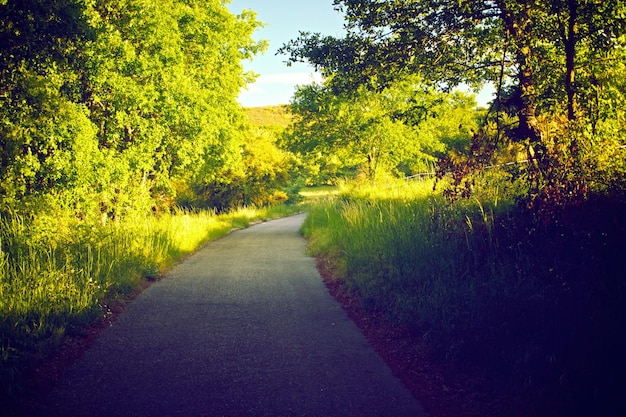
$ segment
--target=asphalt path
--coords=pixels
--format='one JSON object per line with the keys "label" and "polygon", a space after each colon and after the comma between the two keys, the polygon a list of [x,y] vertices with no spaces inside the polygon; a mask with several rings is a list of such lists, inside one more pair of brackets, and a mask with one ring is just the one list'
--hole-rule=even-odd
{"label": "asphalt path", "polygon": [[189,258],[143,292],[95,342],[79,361],[69,367],[54,388],[34,408],[33,415],[84,417],[145,416],[272,416],[360,417],[375,416],[427,416],[420,404],[391,372],[325,287],[312,259],[305,255],[305,242],[298,231],[304,218],[303,214],[256,225],[213,242]]}

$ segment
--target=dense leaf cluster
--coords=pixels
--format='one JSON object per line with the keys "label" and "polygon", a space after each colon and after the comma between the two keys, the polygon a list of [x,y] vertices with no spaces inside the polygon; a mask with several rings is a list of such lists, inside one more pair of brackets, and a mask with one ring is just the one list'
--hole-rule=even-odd
{"label": "dense leaf cluster", "polygon": [[332,182],[341,177],[362,176],[369,179],[376,179],[389,174],[402,177],[432,171],[437,158],[454,149],[462,150],[469,142],[472,131],[478,128],[478,114],[474,109],[476,105],[473,97],[462,93],[450,94],[439,92],[425,85],[419,77],[407,77],[390,84],[380,91],[373,91],[362,86],[351,94],[335,94],[329,84],[304,86],[297,90],[292,103],[294,120],[285,138],[285,145],[302,159],[306,168],[306,180],[310,183]]}
{"label": "dense leaf cluster", "polygon": [[245,117],[235,98],[252,75],[244,73],[241,61],[263,50],[266,43],[254,41],[251,36],[259,25],[252,11],[233,16],[221,1],[181,0],[130,0],[122,2],[72,0],[10,1],[0,7],[0,211],[38,210],[45,206],[64,207],[82,217],[114,218],[129,210],[166,208],[193,185],[214,182],[242,161],[240,148]]}
{"label": "dense leaf cluster", "polygon": [[624,165],[614,161],[623,161],[626,130],[622,105],[626,91],[624,72],[626,33],[626,3],[621,0],[541,0],[537,1],[493,0],[335,0],[334,5],[345,14],[347,34],[341,38],[305,33],[282,48],[291,61],[305,61],[317,66],[329,79],[334,92],[354,91],[362,84],[378,89],[409,73],[420,73],[425,80],[445,90],[463,83],[474,85],[489,83],[496,88],[496,97],[483,129],[476,134],[466,166],[446,160],[445,169],[457,170],[457,183],[468,171],[490,165],[494,156],[508,152],[512,143],[519,148],[511,160],[526,160],[526,175],[531,201],[547,201],[551,204],[583,198],[591,191],[624,186]]}

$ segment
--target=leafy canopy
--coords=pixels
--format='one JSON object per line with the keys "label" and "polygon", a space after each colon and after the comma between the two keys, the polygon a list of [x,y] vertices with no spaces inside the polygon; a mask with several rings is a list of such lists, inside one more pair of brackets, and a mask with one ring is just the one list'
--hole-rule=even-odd
{"label": "leafy canopy", "polygon": [[36,209],[49,200],[51,206],[64,206],[82,216],[116,217],[134,209],[165,208],[174,203],[178,194],[190,188],[190,184],[212,181],[240,163],[245,118],[236,98],[241,88],[253,77],[244,72],[241,61],[263,51],[267,43],[254,41],[251,35],[260,25],[253,12],[245,11],[237,17],[229,13],[222,0],[130,0],[122,2],[71,0],[51,0],[32,2],[9,0],[0,4],[0,137],[0,211]]}
{"label": "leafy canopy", "polygon": [[[353,91],[362,84],[379,90],[398,77],[408,73],[420,73],[426,81],[446,90],[463,83],[476,86],[491,82],[496,88],[497,96],[486,123],[497,125],[495,129],[483,129],[475,138],[473,149],[492,154],[506,141],[515,141],[525,149],[528,166],[528,179],[531,194],[554,194],[555,199],[585,196],[591,185],[608,181],[597,177],[592,167],[603,159],[597,149],[610,139],[611,131],[618,134],[620,146],[624,144],[623,114],[614,110],[623,108],[624,88],[618,80],[624,79],[623,60],[626,43],[626,3],[622,0],[418,0],[334,0],[335,6],[346,14],[347,36],[340,38],[305,33],[281,48],[291,62],[305,61],[314,65],[325,74],[335,92]],[[624,159],[618,148],[608,142],[609,158]],[[481,156],[479,160],[488,163],[489,158]]]}
{"label": "leafy canopy", "polygon": [[372,180],[381,174],[409,175],[430,169],[437,156],[445,154],[450,146],[462,147],[469,142],[469,132],[478,127],[474,111],[475,103],[472,97],[460,93],[453,95],[439,92],[425,86],[418,77],[409,77],[393,83],[379,93],[361,86],[352,94],[336,95],[328,86],[315,84],[298,88],[292,103],[294,120],[286,140],[289,149],[304,158],[314,181],[327,182],[344,175],[363,175]]}

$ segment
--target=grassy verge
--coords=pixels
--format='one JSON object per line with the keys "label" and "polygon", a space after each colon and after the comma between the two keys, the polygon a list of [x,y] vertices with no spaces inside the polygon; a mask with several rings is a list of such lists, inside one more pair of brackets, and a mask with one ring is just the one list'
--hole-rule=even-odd
{"label": "grassy verge", "polygon": [[115,299],[133,291],[147,280],[153,280],[183,257],[210,240],[226,235],[233,229],[248,227],[251,223],[292,214],[301,209],[296,206],[278,206],[264,209],[244,208],[225,214],[217,215],[212,212],[181,212],[129,218],[118,223],[110,222],[105,226],[84,224],[75,219],[44,215],[28,220],[17,216],[0,218],[0,373],[1,395],[10,395],[20,374],[32,364],[57,350],[68,337],[80,335],[86,327],[106,315],[108,307]]}
{"label": "grassy verge", "polygon": [[374,188],[363,187],[346,190],[336,198],[321,200],[312,208],[303,228],[311,252],[331,258],[337,277],[362,298],[364,308],[383,311],[392,321],[417,328],[444,358],[458,365],[483,372],[523,395],[536,414],[555,415],[621,415],[626,409],[624,398],[626,362],[622,353],[626,347],[626,282],[626,260],[621,253],[626,246],[626,201],[620,197],[596,197],[579,206],[561,210],[550,219],[538,218],[507,200],[485,193],[480,197],[451,204],[432,192],[432,184],[427,182]]}

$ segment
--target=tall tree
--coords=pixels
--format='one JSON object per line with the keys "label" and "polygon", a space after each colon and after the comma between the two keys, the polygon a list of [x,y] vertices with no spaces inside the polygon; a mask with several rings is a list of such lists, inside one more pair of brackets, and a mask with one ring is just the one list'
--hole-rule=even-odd
{"label": "tall tree", "polygon": [[424,0],[335,0],[334,4],[346,14],[348,34],[342,39],[306,33],[283,47],[282,51],[289,54],[291,62],[303,60],[312,63],[330,77],[335,88],[340,90],[362,84],[380,85],[406,71],[421,73],[425,78],[444,88],[450,88],[462,82],[471,84],[493,82],[498,88],[498,108],[513,109],[517,119],[517,128],[508,132],[515,140],[526,143],[530,159],[536,161],[535,168],[540,176],[549,177],[550,163],[547,134],[538,117],[551,97],[564,95],[563,103],[568,103],[568,117],[573,121],[576,117],[576,98],[583,83],[578,83],[575,74],[579,66],[594,67],[581,57],[593,58],[601,51],[610,54],[623,47],[620,40],[626,29],[625,1],[621,0]]}
{"label": "tall tree", "polygon": [[94,35],[85,16],[85,6],[81,0],[64,0],[53,2],[6,2],[0,5],[0,118],[0,207],[16,206],[17,202],[28,205],[24,198],[58,191],[73,184],[80,169],[72,163],[75,155],[83,154],[77,148],[87,149],[94,134],[87,116],[81,107],[72,101],[70,87],[83,63],[79,52],[84,44],[92,39]]}
{"label": "tall tree", "polygon": [[30,197],[68,195],[67,200],[91,202],[75,211],[102,211],[106,214],[119,214],[128,207],[170,204],[176,196],[176,186],[217,176],[240,160],[242,110],[235,100],[240,90],[252,77],[244,73],[241,61],[263,50],[265,43],[252,40],[252,34],[259,25],[252,11],[236,16],[229,13],[222,0],[130,0],[122,2],[73,0],[7,1],[0,4],[0,145],[2,149],[0,172],[0,209],[23,206],[23,202]]}
{"label": "tall tree", "polygon": [[236,17],[231,15],[221,2],[187,1],[169,1],[149,2],[136,0],[118,4],[102,1],[96,5],[96,17],[101,33],[93,55],[95,71],[91,74],[89,106],[95,119],[99,120],[101,146],[113,149],[127,156],[133,170],[135,183],[149,188],[153,196],[160,198],[166,203],[176,196],[176,187],[188,187],[189,183],[213,180],[239,157],[240,127],[243,122],[243,114],[235,99],[246,80],[241,61],[262,50],[264,44],[253,41],[251,36],[258,24],[250,11]]}

